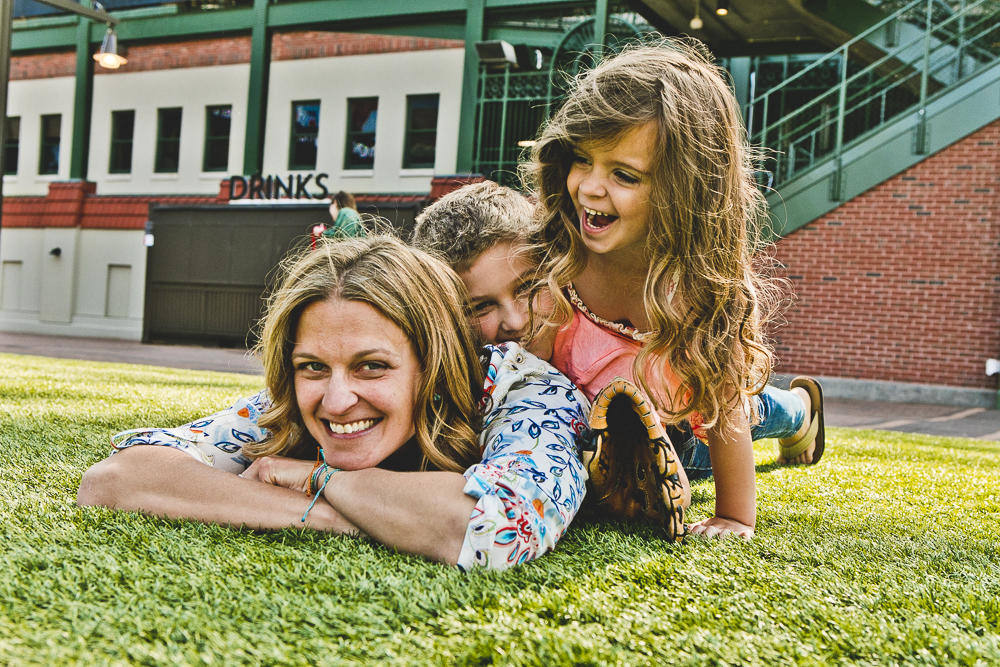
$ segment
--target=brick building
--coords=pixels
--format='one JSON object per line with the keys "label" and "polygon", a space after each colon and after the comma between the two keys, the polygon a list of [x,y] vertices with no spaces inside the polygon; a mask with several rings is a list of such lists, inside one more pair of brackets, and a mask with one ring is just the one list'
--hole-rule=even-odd
{"label": "brick building", "polygon": [[[728,18],[703,11],[703,28],[691,28],[695,0],[671,4],[618,0],[451,0],[372,3],[331,0],[237,3],[226,6],[109,0],[129,62],[117,70],[104,70],[89,61],[105,30],[95,25],[82,43],[76,19],[56,14],[16,18],[8,109],[0,283],[0,329],[128,338],[142,337],[148,288],[144,236],[150,205],[227,205],[230,181],[268,198],[315,201],[340,189],[361,194],[361,201],[426,201],[456,174],[478,173],[510,183],[524,142],[531,139],[558,94],[552,75],[579,66],[603,35],[609,44],[656,29],[666,34],[691,33],[707,43],[730,73],[754,142],[773,150],[766,168],[777,181],[769,198],[780,237],[774,250],[794,293],[784,324],[773,329],[779,373],[821,375],[831,394],[993,405],[998,377],[984,374],[985,360],[1000,357],[1000,182],[1000,36],[995,9],[961,4],[933,26],[920,24],[918,2],[890,14],[860,0],[809,4],[775,0],[734,4]],[[475,49],[478,42],[515,44],[516,56],[500,66]]]}

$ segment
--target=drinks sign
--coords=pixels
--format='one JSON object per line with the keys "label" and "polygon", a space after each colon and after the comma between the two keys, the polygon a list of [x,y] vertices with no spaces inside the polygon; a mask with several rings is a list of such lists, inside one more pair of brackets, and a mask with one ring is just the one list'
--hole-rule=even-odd
{"label": "drinks sign", "polygon": [[229,183],[229,197],[230,201],[243,200],[273,200],[282,199],[320,200],[329,198],[330,193],[324,182],[329,176],[325,173],[289,175],[286,181],[279,176],[275,175],[263,176],[258,174],[249,176],[235,175],[230,176]]}

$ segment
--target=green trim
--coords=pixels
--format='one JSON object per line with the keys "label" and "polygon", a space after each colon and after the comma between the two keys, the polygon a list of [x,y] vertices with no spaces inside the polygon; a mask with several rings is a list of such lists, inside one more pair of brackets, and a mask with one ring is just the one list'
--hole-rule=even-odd
{"label": "green trim", "polygon": [[253,13],[249,84],[244,147],[243,173],[250,175],[260,173],[263,167],[263,154],[271,49],[271,34],[268,28],[269,0],[254,0]]}
{"label": "green trim", "polygon": [[[346,29],[350,31],[461,39],[468,33],[459,22],[453,25],[441,21],[451,14],[459,17],[471,7],[480,15],[488,9],[539,8],[579,5],[582,0],[378,0],[311,0],[275,4],[269,8],[266,24],[268,28],[287,28],[323,24],[339,27],[341,23],[365,21],[366,25],[353,25]],[[250,31],[254,28],[254,9],[248,8],[182,12],[172,5],[109,12],[122,20],[118,28],[120,42]],[[76,43],[76,23],[74,17],[56,16],[18,20],[13,24],[12,52],[19,52],[74,47]],[[95,25],[91,32],[91,41],[99,41],[103,35],[103,27]],[[391,26],[381,25],[389,18]]]}
{"label": "green trim", "polygon": [[[80,16],[77,27],[75,90],[72,128],[69,178],[86,180],[88,171],[90,127],[92,104],[94,61],[91,56],[90,37],[91,20]],[[85,7],[90,7],[90,0],[80,0]]]}
{"label": "green trim", "polygon": [[307,2],[280,3],[271,7],[267,25],[273,28],[332,22],[340,22],[357,20],[414,17],[424,17],[430,15],[463,11],[467,4],[462,0],[380,0],[376,2],[369,0],[314,0]]}
{"label": "green trim", "polygon": [[70,15],[60,15],[58,16],[51,16],[15,19],[12,22],[12,30],[16,31],[20,30],[40,28],[48,28],[63,25],[71,25],[75,26],[77,22],[77,17]]}
{"label": "green trim", "polygon": [[257,2],[253,8],[218,11],[210,11],[199,13],[184,13],[175,15],[125,21],[120,24],[117,31],[120,43],[130,40],[153,39],[193,35],[232,32],[247,32],[253,28]]}
{"label": "green trim", "polygon": [[485,33],[485,8],[486,0],[468,0],[468,7],[466,15],[465,46],[462,93],[456,161],[456,173],[468,173],[472,170],[474,158],[476,101],[480,66],[474,43],[482,40]]}

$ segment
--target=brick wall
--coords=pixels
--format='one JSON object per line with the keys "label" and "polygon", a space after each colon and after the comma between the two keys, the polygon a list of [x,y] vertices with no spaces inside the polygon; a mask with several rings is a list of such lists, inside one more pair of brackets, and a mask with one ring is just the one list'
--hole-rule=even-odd
{"label": "brick wall", "polygon": [[1000,356],[1000,125],[997,121],[850,201],[779,242],[776,253],[795,292],[794,304],[786,313],[787,324],[774,333],[779,373],[805,373],[847,378],[926,383],[981,389],[996,389],[998,379],[984,374],[984,360]]}
{"label": "brick wall", "polygon": [[[95,74],[106,75],[121,73],[249,63],[252,42],[248,35],[223,38],[196,39],[180,42],[142,44],[121,43],[121,52],[129,62],[116,70],[106,69],[94,64]],[[464,41],[413,37],[312,31],[275,34],[272,41],[272,61],[455,48],[463,47]],[[75,50],[12,56],[10,80],[18,80],[75,76]]]}
{"label": "brick wall", "polygon": [[216,204],[221,201],[215,196],[193,195],[139,195],[117,196],[97,195],[95,182],[50,182],[48,195],[44,197],[34,196],[5,197],[3,203],[3,228],[79,227],[86,229],[143,229],[148,216],[149,205],[153,202],[178,205]]}
{"label": "brick wall", "polygon": [[182,42],[143,44],[131,44],[120,42],[120,53],[129,61],[117,70],[103,68],[95,63],[95,74],[109,75],[121,73],[238,64],[248,63],[250,59],[251,41],[250,36],[238,36],[234,37],[187,40]]}
{"label": "brick wall", "polygon": [[460,40],[453,40],[398,36],[328,32],[305,31],[292,33],[275,34],[272,43],[272,60],[290,60],[326,57],[414,51],[453,48],[463,48],[464,42]]}
{"label": "brick wall", "polygon": [[75,76],[76,58],[75,51],[65,51],[61,52],[40,53],[25,55],[13,55],[11,59],[10,76],[10,81],[46,78],[67,77]]}

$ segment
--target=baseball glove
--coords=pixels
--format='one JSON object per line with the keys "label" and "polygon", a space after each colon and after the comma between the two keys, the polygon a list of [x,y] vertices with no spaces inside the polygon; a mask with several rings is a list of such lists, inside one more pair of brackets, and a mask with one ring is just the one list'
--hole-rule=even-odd
{"label": "baseball glove", "polygon": [[583,460],[588,469],[592,496],[600,508],[609,516],[629,519],[642,518],[661,526],[671,541],[682,541],[687,531],[684,521],[683,490],[678,473],[679,465],[673,448],[652,412],[652,405],[635,385],[619,377],[614,380],[598,394],[593,405],[590,418],[591,434],[585,446]]}

